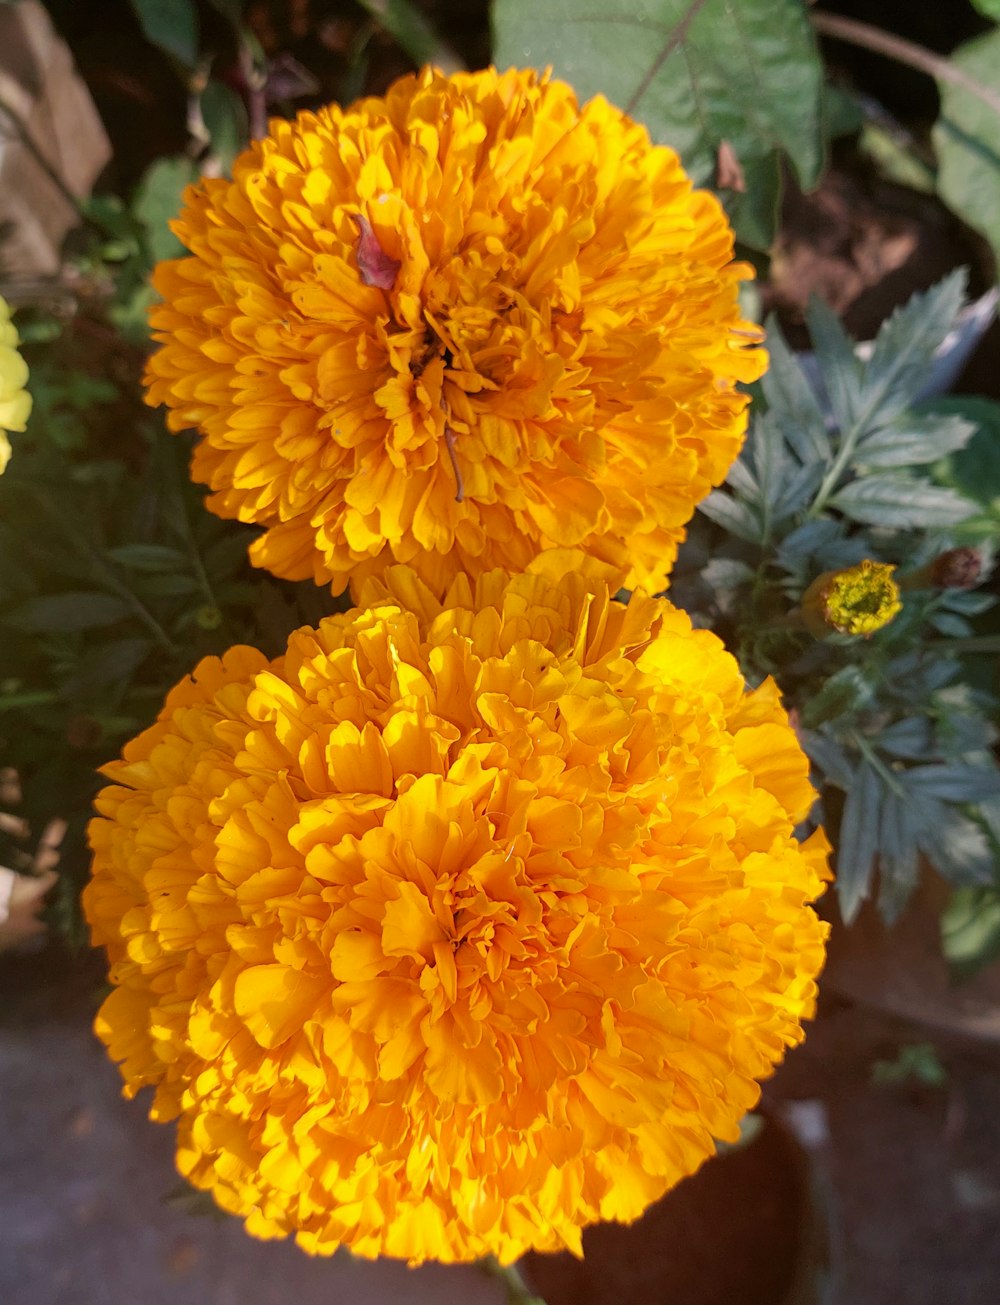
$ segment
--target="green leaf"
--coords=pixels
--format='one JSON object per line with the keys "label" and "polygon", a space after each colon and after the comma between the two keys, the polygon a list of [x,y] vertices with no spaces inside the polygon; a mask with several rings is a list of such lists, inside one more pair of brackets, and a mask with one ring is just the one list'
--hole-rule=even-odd
{"label": "green leaf", "polygon": [[132,608],[121,599],[113,595],[97,592],[72,592],[55,595],[29,598],[4,615],[1,623],[29,633],[68,633],[111,625],[132,615]]}
{"label": "green leaf", "polygon": [[748,542],[757,543],[761,541],[761,524],[751,510],[744,504],[727,494],[715,489],[699,505],[699,510],[727,532]]}
{"label": "green leaf", "polygon": [[811,695],[805,703],[802,712],[802,719],[807,728],[813,728],[838,716],[855,714],[872,701],[873,688],[863,671],[857,666],[847,665],[828,678],[819,690]]}
{"label": "green leaf", "polygon": [[807,754],[820,772],[820,782],[826,782],[847,791],[853,782],[854,770],[847,753],[840,743],[822,732],[810,730],[801,730],[800,734],[803,746]]}
{"label": "green leaf", "polygon": [[841,431],[847,431],[853,426],[860,399],[862,365],[854,351],[854,344],[847,335],[835,313],[815,295],[811,295],[806,312],[806,319],[812,344],[820,370],[823,388],[827,395],[835,422]]}
{"label": "green leaf", "polygon": [[[431,23],[411,0],[359,0],[360,4],[412,59],[417,66],[433,63],[447,73],[460,67],[455,56],[442,42]],[[514,60],[520,65],[524,60]]]}
{"label": "green leaf", "polygon": [[963,448],[968,444],[976,429],[974,424],[956,416],[950,417],[932,414],[917,415],[908,413],[859,441],[853,460],[855,464],[878,468],[905,467],[929,463]]}
{"label": "green leaf", "polygon": [[937,398],[919,406],[918,414],[954,416],[973,423],[977,428],[966,446],[946,458],[939,470],[942,478],[985,507],[1000,506],[1000,403],[983,397],[962,395]]}
{"label": "green leaf", "polygon": [[916,887],[919,876],[918,826],[913,818],[910,802],[885,788],[882,794],[878,842],[879,892],[879,910],[890,924],[897,918]]}
{"label": "green leaf", "polygon": [[897,309],[880,328],[863,376],[860,419],[866,424],[876,421],[881,424],[905,410],[924,377],[929,363],[951,329],[964,302],[968,273],[960,267],[926,292],[912,295],[906,304]]}
{"label": "green leaf", "polygon": [[961,886],[989,885],[995,878],[995,859],[994,850],[981,825],[955,808],[933,798],[921,796],[920,814],[923,827],[920,840],[923,849],[935,867],[944,877]]}
{"label": "green leaf", "polygon": [[896,757],[915,759],[926,757],[931,751],[933,740],[931,723],[925,717],[907,717],[888,726],[875,736],[872,740],[879,749]]}
{"label": "green leaf", "polygon": [[[647,125],[654,139],[676,148],[698,184],[709,182],[715,174],[718,148],[725,140],[733,149],[755,191],[769,195],[769,187],[760,170],[777,148],[789,155],[805,190],[816,184],[823,162],[820,98],[822,75],[813,34],[801,0],[611,0],[581,13],[580,0],[495,0],[492,15],[494,33],[493,58],[497,66],[552,66],[586,100],[600,93]],[[734,207],[738,233],[762,243],[762,211],[755,194],[751,203],[734,206],[748,211],[745,227]]]}
{"label": "green leaf", "polygon": [[168,224],[180,211],[182,194],[186,186],[197,180],[199,173],[196,164],[184,155],[158,159],[144,174],[137,188],[132,205],[133,214],[144,224],[150,256],[157,262],[182,255],[185,251],[180,241],[170,230]]}
{"label": "green leaf", "polygon": [[902,773],[901,777],[907,789],[920,797],[928,795],[952,802],[967,803],[979,802],[1000,795],[1000,774],[994,768],[955,764],[931,764],[913,768]]}
{"label": "green leaf", "polygon": [[125,545],[109,550],[108,557],[124,567],[135,570],[153,572],[186,570],[190,562],[184,553],[163,545],[134,543]]}
{"label": "green leaf", "polygon": [[839,491],[831,500],[831,505],[853,520],[867,524],[907,529],[952,525],[965,520],[975,513],[975,504],[953,490],[937,487],[923,480],[908,479],[902,476],[876,475],[857,479]]}
{"label": "green leaf", "polygon": [[978,888],[959,888],[954,891],[941,917],[941,932],[942,950],[956,978],[962,980],[970,978],[986,965],[1000,958],[1000,889],[992,887]]}
{"label": "green leaf", "polygon": [[200,102],[203,119],[210,137],[212,152],[220,161],[224,170],[228,173],[236,156],[247,146],[249,139],[249,119],[242,99],[228,87],[215,80],[210,80],[202,93]]}
{"label": "green leaf", "polygon": [[145,36],[152,43],[178,59],[188,67],[193,67],[197,61],[198,51],[198,24],[197,7],[193,0],[129,0]]}
{"label": "green leaf", "polygon": [[841,913],[845,923],[850,924],[869,895],[878,841],[880,811],[885,788],[879,775],[867,761],[863,761],[857,770],[843,807],[838,844],[836,882]]}
{"label": "green leaf", "polygon": [[[933,142],[939,162],[937,182],[939,195],[956,212],[984,234],[996,252],[1000,249],[1000,114],[977,96],[949,81],[938,80],[941,110],[933,131]],[[961,45],[951,53],[950,62],[961,72],[1000,95],[1000,28]]]}
{"label": "green leaf", "polygon": [[761,382],[761,387],[770,411],[781,427],[786,440],[803,463],[815,462],[826,463],[833,455],[824,415],[811,385],[783,338],[776,319],[772,316],[767,323],[769,367]]}

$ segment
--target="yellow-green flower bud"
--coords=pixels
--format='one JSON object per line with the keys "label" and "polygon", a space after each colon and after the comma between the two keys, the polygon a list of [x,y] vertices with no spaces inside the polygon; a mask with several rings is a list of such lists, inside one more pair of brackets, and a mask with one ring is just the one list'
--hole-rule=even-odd
{"label": "yellow-green flower bud", "polygon": [[828,571],[816,578],[805,592],[801,605],[801,614],[808,629],[818,638],[833,632],[868,637],[889,623],[902,608],[899,586],[893,578],[895,566],[866,559],[854,566],[838,571]]}

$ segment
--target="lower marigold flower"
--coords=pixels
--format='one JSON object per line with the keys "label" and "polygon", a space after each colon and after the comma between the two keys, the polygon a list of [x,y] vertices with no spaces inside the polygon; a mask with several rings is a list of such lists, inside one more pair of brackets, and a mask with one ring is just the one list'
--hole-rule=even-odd
{"label": "lower marigold flower", "polygon": [[267,528],[251,548],[252,562],[284,577],[330,583],[335,591],[402,561],[441,592],[455,573],[521,569],[546,547],[578,547],[631,569],[631,583],[661,589],[695,506],[725,476],[744,438],[746,400],[736,382],[757,379],[766,364],[759,329],[741,318],[737,285],[752,269],[733,260],[733,235],[717,199],[693,188],[674,150],[651,144],[647,131],[599,96],[581,108],[570,86],[529,72],[488,70],[445,77],[429,69],[345,110],[332,106],[279,122],[235,161],[232,181],[208,178],[186,192],[184,212],[172,226],[191,254],[159,265],[153,281],[163,300],[150,317],[159,349],[148,365],[148,401],[169,406],[170,428],[200,431],[191,473],[212,488],[213,511]]}
{"label": "lower marigold flower", "polygon": [[154,1119],[179,1118],[178,1168],[262,1238],[294,1233],[306,1251],[463,1262],[490,1252],[507,1264],[529,1249],[579,1251],[582,1226],[598,1219],[630,1220],[737,1132],[767,1075],[812,1013],[826,930],[808,904],[823,890],[828,846],[821,831],[800,846],[792,830],[814,801],[806,763],[771,681],[747,693],[734,658],[666,601],[635,595],[623,606],[591,569],[556,584],[543,557],[527,574],[458,578],[441,602],[405,567],[367,584],[361,607],[296,632],[275,662],[244,646],[205,661],[170,694],[157,722],[111,763],[90,832],[95,869],[84,899],[95,942],[108,947],[113,988],[95,1023],[131,1093],[155,1084]]}

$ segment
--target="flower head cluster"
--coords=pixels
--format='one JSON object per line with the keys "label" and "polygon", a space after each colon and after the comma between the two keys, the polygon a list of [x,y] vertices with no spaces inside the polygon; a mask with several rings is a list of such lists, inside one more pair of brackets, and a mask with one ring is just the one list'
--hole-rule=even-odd
{"label": "flower head cluster", "polygon": [[24,431],[32,404],[31,394],[27,391],[28,369],[17,348],[19,342],[17,331],[10,319],[10,311],[6,302],[0,297],[0,473],[5,469],[11,455],[7,432]]}
{"label": "flower head cluster", "polygon": [[695,506],[724,476],[743,439],[745,399],[734,383],[757,378],[765,364],[758,329],[740,319],[736,286],[751,270],[732,261],[732,234],[717,200],[692,186],[672,149],[651,146],[646,130],[599,97],[580,109],[570,86],[525,72],[442,75],[429,70],[397,82],[386,95],[277,122],[235,162],[233,180],[206,180],[186,193],[186,208],[174,228],[191,255],[159,266],[154,282],[164,301],[151,315],[159,350],[148,365],[148,401],[169,405],[172,429],[199,429],[192,474],[215,491],[208,502],[218,514],[267,527],[250,551],[253,562],[283,577],[330,583],[336,592],[399,561],[410,565],[440,593],[459,572],[522,568],[546,547],[577,547],[631,570],[630,580],[659,590]]}
{"label": "flower head cluster", "polygon": [[568,559],[545,557],[524,574],[457,578],[442,601],[402,566],[365,585],[364,606],[298,631],[275,662],[244,646],[206,661],[171,693],[157,721],[110,766],[91,831],[95,873],[84,900],[95,941],[109,948],[113,988],[96,1023],[130,1093],[155,1084],[154,1118],[179,1117],[179,1168],[262,1237],[296,1234],[305,1250],[458,1261],[491,1252],[507,1263],[529,1248],[579,1250],[581,1227],[597,1219],[631,1220],[728,1138],[812,1010],[826,931],[809,904],[823,889],[827,845],[821,832],[800,846],[792,831],[813,801],[806,762],[771,682],[747,693],[733,657],[667,602],[634,595],[626,607],[587,566],[556,582]]}
{"label": "flower head cluster", "polygon": [[812,582],[803,597],[801,607],[807,624],[819,637],[832,631],[844,634],[868,637],[892,621],[902,608],[900,589],[894,578],[895,566],[866,559],[856,565],[839,571],[825,572]]}

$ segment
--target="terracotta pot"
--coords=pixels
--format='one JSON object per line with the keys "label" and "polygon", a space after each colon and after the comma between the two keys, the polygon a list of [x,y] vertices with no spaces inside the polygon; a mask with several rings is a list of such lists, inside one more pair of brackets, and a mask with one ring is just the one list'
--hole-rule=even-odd
{"label": "terracotta pot", "polygon": [[836,919],[829,945],[828,960],[822,981],[825,988],[878,1010],[952,1033],[959,1033],[991,1042],[1000,1042],[1000,964],[989,965],[972,979],[959,983],[953,981],[941,950],[940,916],[950,894],[949,884],[927,868],[909,906],[894,926],[887,926],[869,902],[849,928]]}
{"label": "terracotta pot", "polygon": [[790,1128],[770,1116],[755,1139],[744,1147],[717,1156],[651,1208],[634,1225],[600,1224],[585,1231],[583,1261],[568,1254],[527,1256],[520,1265],[527,1283],[550,1305],[748,1305],[822,1305],[829,1243],[826,1214],[817,1198],[811,1159]]}

